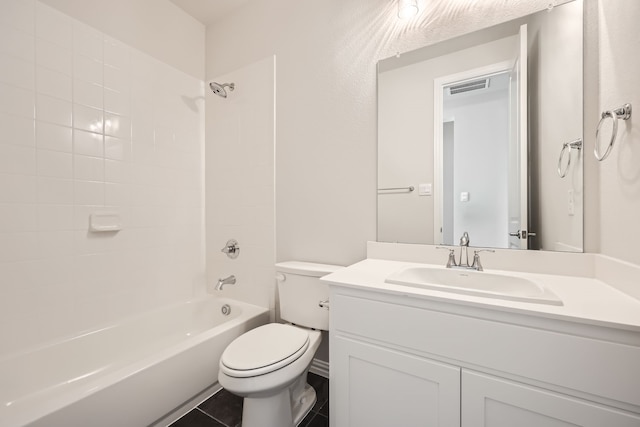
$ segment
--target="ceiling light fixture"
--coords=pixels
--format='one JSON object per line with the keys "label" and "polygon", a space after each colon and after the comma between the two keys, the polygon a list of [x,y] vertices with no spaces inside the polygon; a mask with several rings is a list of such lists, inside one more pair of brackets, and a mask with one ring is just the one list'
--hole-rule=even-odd
{"label": "ceiling light fixture", "polygon": [[398,17],[401,19],[408,19],[418,14],[419,10],[417,0],[398,0]]}

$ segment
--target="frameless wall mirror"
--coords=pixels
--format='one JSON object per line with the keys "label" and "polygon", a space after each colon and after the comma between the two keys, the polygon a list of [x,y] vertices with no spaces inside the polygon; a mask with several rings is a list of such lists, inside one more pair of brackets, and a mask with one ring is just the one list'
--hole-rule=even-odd
{"label": "frameless wall mirror", "polygon": [[472,246],[581,252],[583,248],[583,172],[581,143],[583,128],[583,0],[576,0],[522,18],[386,59],[378,62],[378,241],[390,242],[455,245],[466,230]]}

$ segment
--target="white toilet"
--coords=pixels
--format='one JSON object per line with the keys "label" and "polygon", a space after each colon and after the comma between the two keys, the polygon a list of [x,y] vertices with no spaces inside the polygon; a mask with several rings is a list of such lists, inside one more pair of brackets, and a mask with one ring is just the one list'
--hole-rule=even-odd
{"label": "white toilet", "polygon": [[329,322],[328,302],[329,291],[328,286],[320,282],[319,278],[343,267],[330,265],[291,261],[276,264],[281,318],[290,324],[271,323],[251,330],[234,340],[225,350],[221,357],[218,379],[221,385],[231,393],[244,397],[242,421],[242,427],[295,427],[307,414],[316,402],[316,392],[306,381],[308,370],[321,341],[321,330],[328,330]]}

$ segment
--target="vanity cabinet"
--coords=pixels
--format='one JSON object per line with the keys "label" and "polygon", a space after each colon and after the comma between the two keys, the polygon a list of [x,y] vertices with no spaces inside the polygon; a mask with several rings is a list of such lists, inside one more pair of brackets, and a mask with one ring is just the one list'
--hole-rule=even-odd
{"label": "vanity cabinet", "polygon": [[596,427],[640,427],[640,342],[636,333],[608,331],[601,328],[490,310],[381,292],[331,285],[330,363],[330,426],[335,427],[415,426],[434,427],[556,427],[573,426]]}

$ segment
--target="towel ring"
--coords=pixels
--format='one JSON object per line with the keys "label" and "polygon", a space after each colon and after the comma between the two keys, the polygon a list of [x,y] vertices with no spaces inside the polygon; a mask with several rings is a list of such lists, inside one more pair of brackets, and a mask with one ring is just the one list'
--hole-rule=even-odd
{"label": "towel ring", "polygon": [[[616,109],[605,111],[602,114],[596,130],[596,139],[594,149],[594,155],[598,161],[602,161],[608,157],[616,140],[618,128],[618,119],[627,120],[631,117],[632,108],[631,104],[624,104],[623,106]],[[607,118],[612,118],[613,128],[610,140],[605,152],[602,156],[599,151],[599,134],[602,125]]]}
{"label": "towel ring", "polygon": [[[571,153],[572,149],[581,150],[583,144],[582,139],[578,138],[578,139],[563,144],[558,161],[557,167],[557,171],[561,179],[565,177],[569,169],[571,162]],[[565,153],[568,153],[566,165],[563,169],[562,165],[565,156]]]}

